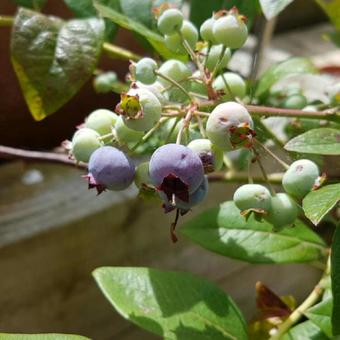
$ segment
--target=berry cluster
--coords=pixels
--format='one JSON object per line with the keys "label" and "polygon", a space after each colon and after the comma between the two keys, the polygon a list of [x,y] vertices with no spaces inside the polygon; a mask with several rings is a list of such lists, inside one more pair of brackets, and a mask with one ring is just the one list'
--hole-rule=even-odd
{"label": "berry cluster", "polygon": [[[246,83],[237,73],[225,72],[233,50],[242,47],[248,36],[247,28],[243,18],[235,8],[218,12],[204,22],[199,31],[191,22],[184,20],[182,12],[175,8],[168,8],[158,13],[158,29],[163,34],[166,47],[181,58],[192,58],[193,65],[176,59],[170,59],[160,64],[148,57],[130,64],[128,79],[131,83],[128,91],[123,93],[113,112],[103,109],[92,112],[74,135],[70,144],[70,154],[79,162],[88,162],[88,188],[96,188],[99,194],[105,190],[124,190],[134,182],[143,193],[157,193],[166,212],[176,210],[176,220],[172,227],[172,239],[176,240],[174,230],[179,214],[183,215],[196,205],[203,201],[208,191],[207,173],[223,169],[225,152],[246,147],[258,155],[255,149],[256,137],[253,120],[242,100],[246,97]],[[288,194],[273,195],[262,185],[248,184],[239,188],[234,195],[235,203],[246,216],[250,212],[265,216],[277,229],[294,221],[299,209],[289,194],[300,200],[312,188],[319,174],[316,166],[311,161],[303,160],[292,164],[284,176],[283,185]],[[95,86],[105,93],[115,79],[111,73],[96,80]],[[126,153],[152,153],[150,161],[141,163],[136,167]],[[203,41],[198,42],[199,33]],[[142,148],[149,144],[149,149]],[[117,147],[127,151],[122,152]]]}
{"label": "berry cluster", "polygon": [[246,216],[250,213],[254,213],[256,217],[263,217],[274,226],[275,230],[279,230],[284,227],[293,225],[299,213],[299,208],[298,204],[310,191],[319,187],[324,177],[320,176],[318,166],[313,162],[307,159],[302,159],[292,163],[288,168],[283,177],[282,181],[282,185],[286,193],[271,193],[265,186],[257,184],[247,184],[240,187],[235,191],[233,199],[236,206],[241,210],[241,214]]}

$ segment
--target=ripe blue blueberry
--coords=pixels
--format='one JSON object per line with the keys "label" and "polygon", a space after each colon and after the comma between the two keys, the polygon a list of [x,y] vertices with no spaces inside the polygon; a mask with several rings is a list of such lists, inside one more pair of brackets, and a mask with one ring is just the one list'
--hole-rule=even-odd
{"label": "ripe blue blueberry", "polygon": [[175,197],[185,202],[188,202],[190,194],[197,190],[204,178],[204,171],[202,163],[197,154],[187,147],[179,144],[166,144],[157,149],[151,157],[149,165],[149,172],[151,180],[155,187],[160,191],[164,192],[170,201]]}
{"label": "ripe blue blueberry", "polygon": [[96,188],[99,193],[106,189],[118,191],[128,188],[133,181],[135,173],[135,168],[132,162],[122,151],[110,146],[105,146],[98,149],[91,155],[88,167],[89,172],[87,177],[89,182],[89,188]]}
{"label": "ripe blue blueberry", "polygon": [[313,162],[307,159],[302,159],[296,161],[291,164],[289,168],[285,173],[283,177],[282,182],[283,187],[287,193],[301,200],[307,193],[311,191],[313,187],[316,183],[319,176],[319,170],[317,165]]}

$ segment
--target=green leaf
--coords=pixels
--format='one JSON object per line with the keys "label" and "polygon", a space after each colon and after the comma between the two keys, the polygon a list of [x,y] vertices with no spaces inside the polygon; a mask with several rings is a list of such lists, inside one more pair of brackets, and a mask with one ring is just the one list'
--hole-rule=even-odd
{"label": "green leaf", "polygon": [[333,306],[331,322],[332,322],[332,332],[334,336],[340,336],[340,321],[339,323],[340,317],[340,224],[336,228],[333,238],[332,246],[331,251],[331,283],[333,299]]}
{"label": "green leaf", "polygon": [[276,82],[288,76],[296,74],[315,73],[318,71],[308,58],[298,57],[293,57],[272,66],[267,70],[263,74],[258,82],[255,94],[257,97],[262,95],[268,91]]}
{"label": "green leaf", "polygon": [[289,5],[289,4],[293,2],[293,0],[259,0],[263,12],[267,20],[269,20],[276,16]]}
{"label": "green leaf", "polygon": [[184,224],[181,228],[181,233],[185,235],[198,244],[207,249],[221,255],[253,263],[291,263],[306,262],[320,259],[325,251],[325,245],[318,235],[312,231],[299,220],[295,221],[295,228],[286,228],[279,232],[272,232],[273,226],[267,222],[259,222],[251,215],[247,220],[240,214],[240,210],[235,206],[233,202],[226,202],[217,207],[206,211]]}
{"label": "green leaf", "polygon": [[152,12],[152,4],[153,6],[152,0],[120,0],[120,2],[122,13],[128,17],[141,23],[148,27],[151,27],[154,16]]}
{"label": "green leaf", "polygon": [[12,33],[11,44],[11,51],[12,63],[28,106],[34,118],[40,120],[55,112],[73,97],[91,76],[99,58],[104,35],[104,24],[102,20],[93,18],[80,20],[72,20],[66,23],[56,17],[50,17],[25,9],[21,8],[16,16]]}
{"label": "green leaf", "polygon": [[90,340],[89,338],[82,336],[78,335],[60,334],[51,334],[53,333],[45,334],[14,334],[0,333],[0,340]]}
{"label": "green leaf", "polygon": [[164,45],[164,40],[162,36],[147,27],[139,22],[136,21],[131,18],[120,13],[116,10],[102,3],[106,0],[92,0],[95,7],[102,16],[108,18],[118,25],[126,29],[130,30],[139,34],[146,38],[147,40],[160,55],[167,59],[174,57],[173,53],[168,50]]}
{"label": "green leaf", "polygon": [[310,308],[304,313],[308,318],[310,320],[322,330],[327,336],[331,338],[332,336],[331,316],[333,305],[332,307],[333,303],[332,298],[327,298],[329,299],[324,300]]}
{"label": "green leaf", "polygon": [[[97,12],[93,5],[92,0],[64,0],[65,4],[69,7],[76,17],[81,18],[88,18],[97,16]],[[110,41],[112,40],[118,31],[118,26],[111,21],[105,18],[105,35],[107,40]],[[119,0],[102,0],[108,5],[118,10],[120,9],[119,4]]]}
{"label": "green leaf", "polygon": [[340,130],[329,128],[320,128],[316,129],[312,129],[290,140],[284,147],[286,150],[295,152],[311,154],[330,155],[340,155]]}
{"label": "green leaf", "polygon": [[122,316],[143,328],[167,339],[193,339],[197,340],[210,339],[235,339],[239,340],[247,339],[247,326],[239,310],[229,296],[212,283],[204,279],[188,273],[175,272],[144,268],[103,267],[95,270],[93,274],[99,286],[108,300]]}
{"label": "green leaf", "polygon": [[303,209],[307,218],[311,220],[311,222],[316,226],[322,219],[340,200],[340,183],[328,185],[314,191],[311,191],[303,200]]}
{"label": "green leaf", "polygon": [[286,333],[284,335],[281,340],[307,340],[305,339],[314,340],[328,340],[329,338],[323,333],[319,327],[318,327],[312,322],[308,320],[303,322],[292,328]]}
{"label": "green leaf", "polygon": [[340,29],[340,0],[316,0],[317,4],[318,3],[328,16],[337,29]]}
{"label": "green leaf", "polygon": [[258,1],[252,0],[211,0],[207,1],[197,0],[190,0],[190,20],[199,28],[204,21],[208,18],[212,16],[212,13],[217,11],[223,8],[226,9],[230,9],[234,6],[236,6],[240,13],[247,17],[247,26],[250,27],[253,25],[254,17],[259,13]]}
{"label": "green leaf", "polygon": [[47,0],[11,0],[15,3],[19,6],[20,6],[33,9],[35,10],[39,10],[42,9],[45,4]]}

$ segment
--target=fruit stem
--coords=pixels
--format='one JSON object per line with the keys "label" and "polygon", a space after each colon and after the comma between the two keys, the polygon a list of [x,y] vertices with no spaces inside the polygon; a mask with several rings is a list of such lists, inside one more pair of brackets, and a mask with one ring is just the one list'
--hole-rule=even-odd
{"label": "fruit stem", "polygon": [[159,129],[161,125],[167,121],[170,117],[162,117],[141,139],[140,141],[133,146],[130,150],[131,152],[133,151],[140,145],[144,142],[148,140],[153,134],[153,133]]}
{"label": "fruit stem", "polygon": [[[222,76],[222,79],[227,89],[229,95],[233,101],[235,101],[235,97],[226,79],[225,78],[224,74],[220,75]],[[241,103],[242,105],[244,104],[242,103]]]}
{"label": "fruit stem", "polygon": [[110,57],[115,58],[127,60],[137,61],[143,58],[139,55],[126,49],[110,43],[105,42],[102,46],[103,49]]}
{"label": "fruit stem", "polygon": [[268,178],[267,174],[260,158],[260,155],[257,150],[256,150],[254,146],[252,149],[255,156],[255,159],[257,162],[261,171],[263,177],[266,183],[267,183],[272,196],[275,196],[276,194],[276,193],[273,187]]}
{"label": "fruit stem", "polygon": [[190,95],[188,91],[186,91],[182,85],[181,85],[176,81],[170,77],[167,76],[158,71],[155,71],[155,74],[169,82],[178,88],[189,98],[191,102],[194,102],[194,98]]}
{"label": "fruit stem", "polygon": [[188,129],[194,112],[195,112],[196,106],[197,105],[194,105],[189,108],[187,113],[184,119],[183,118],[183,123],[179,130],[176,141],[176,144],[181,144],[182,135],[185,129]]}
{"label": "fruit stem", "polygon": [[288,164],[282,160],[277,156],[268,148],[262,143],[258,140],[259,139],[254,138],[255,143],[256,143],[260,146],[273,158],[286,170],[288,170],[289,166],[289,164]]}
{"label": "fruit stem", "polygon": [[285,333],[296,323],[304,316],[304,312],[316,303],[321,297],[325,289],[324,284],[324,280],[326,276],[330,274],[330,259],[328,256],[327,264],[326,268],[321,278],[312,291],[307,297],[289,316],[283,323],[279,325],[275,332],[275,334],[271,336],[269,340],[277,340],[281,339],[284,333]]}
{"label": "fruit stem", "polygon": [[176,118],[166,138],[165,139],[165,144],[167,144],[176,127],[178,123],[180,120],[180,118]]}
{"label": "fruit stem", "polygon": [[224,46],[223,47],[220,54],[218,61],[215,66],[211,74],[210,78],[213,79],[215,78],[216,74],[218,71],[220,66],[223,59],[223,57],[227,48],[228,47]]}
{"label": "fruit stem", "polygon": [[206,132],[201,118],[199,115],[195,115],[196,121],[197,119],[199,129],[201,134],[203,138],[207,138]]}

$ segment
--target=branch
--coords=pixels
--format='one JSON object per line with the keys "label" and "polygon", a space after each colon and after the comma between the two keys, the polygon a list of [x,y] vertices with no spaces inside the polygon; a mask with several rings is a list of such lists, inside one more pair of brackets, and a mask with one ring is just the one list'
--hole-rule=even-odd
{"label": "branch", "polygon": [[65,154],[60,154],[52,152],[29,151],[27,150],[9,147],[0,145],[0,158],[7,159],[19,159],[30,162],[36,162],[34,161],[53,163],[57,163],[84,169],[87,169],[87,164],[83,163],[82,162],[78,163],[71,159]]}
{"label": "branch", "polygon": [[[247,182],[248,184],[248,177],[249,176],[238,173],[232,172],[216,172],[218,173],[213,173],[208,175],[209,182],[217,182],[238,183],[243,183]],[[268,177],[268,181],[273,184],[281,184],[282,182],[283,173],[277,173],[273,174],[269,174]],[[259,183],[266,183],[266,182],[262,176],[257,176],[259,177],[253,177],[254,182]]]}

